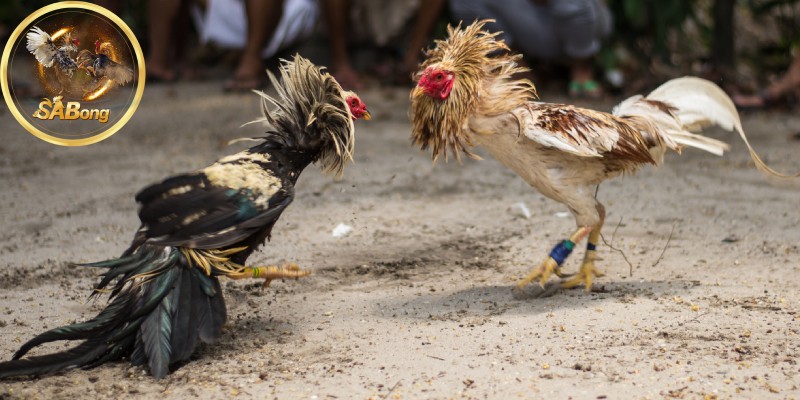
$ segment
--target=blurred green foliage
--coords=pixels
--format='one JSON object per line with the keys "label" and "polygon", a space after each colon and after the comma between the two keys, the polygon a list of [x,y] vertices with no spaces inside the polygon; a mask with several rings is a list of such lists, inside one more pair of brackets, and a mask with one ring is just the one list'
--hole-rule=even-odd
{"label": "blurred green foliage", "polygon": [[[608,0],[608,4],[615,18],[615,32],[613,41],[623,44],[630,49],[650,52],[645,56],[656,56],[667,62],[669,58],[669,50],[667,46],[667,37],[671,31],[681,29],[688,20],[694,22],[701,32],[701,44],[707,48],[711,45],[711,37],[714,28],[712,18],[699,18],[702,13],[710,13],[714,3],[713,1],[680,0]],[[796,10],[800,0],[737,0],[737,6],[747,9],[756,17],[770,16],[780,31],[782,40],[778,45],[784,51],[796,46],[800,40],[800,17]]]}
{"label": "blurred green foliage", "polygon": [[793,5],[799,2],[796,0],[744,0],[743,2],[749,7],[754,14],[758,15],[762,15],[770,12],[776,8],[788,5]]}
{"label": "blurred green foliage", "polygon": [[[667,46],[667,37],[671,30],[680,29],[689,18],[697,21],[696,0],[674,0],[670,1],[656,0],[609,0],[608,5],[615,19],[615,27],[613,40],[621,43],[630,49],[637,50],[633,53],[644,56],[641,50],[649,51],[648,56],[656,56],[664,60],[669,60],[669,50]],[[708,31],[708,26],[703,28]],[[707,32],[705,36],[708,39]]]}
{"label": "blurred green foliage", "polygon": [[789,62],[792,54],[800,50],[800,6],[800,0],[739,0],[757,17],[768,17],[771,25],[780,33],[778,41],[762,46],[757,54],[750,54],[740,55],[740,61],[748,63],[758,68],[762,73],[782,74]]}
{"label": "blurred green foliage", "polygon": [[800,0],[741,0],[756,16],[770,15],[774,17],[776,25],[781,32],[782,42],[777,44],[783,48],[796,48],[800,42],[800,16],[798,13],[798,7],[794,7]]}
{"label": "blurred green foliage", "polygon": [[703,31],[704,41],[703,45],[708,46],[710,28],[701,24],[697,17],[697,1],[691,0],[674,0],[670,1],[654,0],[608,0],[608,6],[614,16],[614,32],[612,42],[621,43],[640,59],[653,57],[657,57],[664,61],[669,61],[670,52],[667,43],[670,30],[680,30],[689,19],[695,20]]}

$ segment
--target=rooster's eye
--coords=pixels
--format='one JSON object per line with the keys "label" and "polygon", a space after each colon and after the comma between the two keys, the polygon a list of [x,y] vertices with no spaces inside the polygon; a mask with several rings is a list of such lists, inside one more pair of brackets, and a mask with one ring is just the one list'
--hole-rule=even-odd
{"label": "rooster's eye", "polygon": [[437,81],[441,81],[443,78],[443,74],[439,73],[437,74],[436,74],[435,78]]}

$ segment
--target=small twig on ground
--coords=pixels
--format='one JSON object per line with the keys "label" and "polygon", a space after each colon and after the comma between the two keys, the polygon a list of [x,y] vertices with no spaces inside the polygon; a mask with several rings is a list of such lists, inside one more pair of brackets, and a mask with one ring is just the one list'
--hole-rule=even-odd
{"label": "small twig on ground", "polygon": [[674,222],[671,231],[663,248],[662,251],[656,261],[653,263],[652,267],[656,267],[663,257],[673,235],[676,225]]}
{"label": "small twig on ground", "polygon": [[613,244],[615,239],[615,236],[617,232],[619,227],[620,227],[623,220],[623,217],[620,217],[620,219],[613,232],[612,233],[611,244]]}
{"label": "small twig on ground", "polygon": [[624,259],[629,266],[629,276],[632,277],[633,270],[633,266],[632,264],[627,257],[624,251],[620,249],[615,247],[606,241],[605,237],[601,234],[601,238],[606,246],[615,251],[616,251],[621,254]]}
{"label": "small twig on ground", "polygon": [[[624,217],[620,217],[620,219],[613,232],[611,239],[611,243],[607,242],[602,232],[600,235],[605,245],[611,249],[620,253],[628,265],[629,267],[629,277],[633,277],[633,266],[627,257],[623,250],[620,249],[613,246],[614,241],[617,231],[621,225]],[[596,200],[598,195],[600,186],[601,185],[597,184],[594,196]]]}
{"label": "small twig on ground", "polygon": [[697,321],[702,317],[709,314],[711,312],[709,311],[710,312],[705,312],[698,315],[694,317],[679,323],[678,324],[677,326],[680,327],[690,322]]}
{"label": "small twig on ground", "polygon": [[633,275],[633,266],[622,249],[617,248],[613,246],[614,239],[617,231],[622,222],[623,218],[621,217],[619,221],[612,234],[611,242],[606,241],[604,236],[601,232],[601,238],[606,246],[615,251],[621,254],[624,259],[629,266],[629,276],[632,277]]}
{"label": "small twig on ground", "polygon": [[461,383],[464,383],[465,387],[462,393],[465,392],[473,386],[475,381],[471,379],[466,379]]}
{"label": "small twig on ground", "polygon": [[384,400],[388,398],[393,391],[398,387],[401,382],[401,380],[398,380],[395,384],[395,385],[391,387],[389,391],[384,395],[382,399]]}
{"label": "small twig on ground", "polygon": [[426,356],[428,357],[439,360],[444,361],[446,360],[444,358],[428,355]]}

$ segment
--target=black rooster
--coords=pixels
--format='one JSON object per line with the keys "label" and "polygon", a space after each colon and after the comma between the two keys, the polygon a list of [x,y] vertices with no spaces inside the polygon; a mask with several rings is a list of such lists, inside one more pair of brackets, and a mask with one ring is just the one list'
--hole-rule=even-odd
{"label": "black rooster", "polygon": [[121,86],[132,80],[133,76],[133,70],[126,66],[118,63],[111,59],[112,55],[111,44],[108,42],[100,42],[99,40],[95,42],[95,55],[88,50],[84,49],[77,55],[76,62],[79,67],[86,69],[93,78],[98,79],[105,77]]}
{"label": "black rooster", "polygon": [[[264,119],[272,128],[259,144],[245,151],[222,158],[212,165],[198,171],[172,177],[144,189],[136,195],[141,223],[131,245],[120,258],[86,265],[107,270],[93,293],[110,292],[110,304],[92,320],[50,330],[25,343],[14,355],[12,361],[0,363],[0,377],[48,374],[77,367],[89,368],[127,356],[133,365],[148,365],[151,374],[158,379],[167,375],[172,364],[189,359],[199,340],[210,344],[220,337],[226,311],[218,278],[223,275],[232,278],[262,277],[268,279],[305,276],[309,273],[294,266],[248,267],[245,263],[249,255],[268,238],[276,221],[293,199],[295,182],[306,167],[315,161],[324,171],[339,174],[352,157],[354,146],[354,119],[370,117],[360,99],[352,93],[344,92],[334,78],[299,55],[292,61],[284,61],[281,67],[281,83],[269,74],[278,95],[278,101],[262,93]],[[33,347],[56,340],[85,340],[69,351],[20,359]],[[277,110],[267,111],[267,101],[276,104]]]}

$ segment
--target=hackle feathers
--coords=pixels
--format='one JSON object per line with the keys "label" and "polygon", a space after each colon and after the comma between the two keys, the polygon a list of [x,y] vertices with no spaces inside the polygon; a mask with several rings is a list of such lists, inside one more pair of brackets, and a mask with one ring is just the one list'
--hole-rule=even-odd
{"label": "hackle feathers", "polygon": [[504,113],[537,98],[534,85],[526,79],[513,79],[512,75],[528,70],[516,64],[521,56],[511,54],[506,44],[495,37],[499,34],[481,30],[489,20],[482,20],[473,23],[465,28],[448,26],[449,37],[445,40],[437,40],[434,47],[426,52],[427,58],[420,67],[415,77],[415,81],[419,80],[424,70],[431,66],[453,72],[455,77],[452,91],[447,99],[439,100],[428,97],[416,90],[411,95],[411,115],[413,123],[412,141],[423,149],[432,148],[432,156],[434,160],[451,150],[459,160],[461,151],[471,157],[477,157],[469,149],[473,144],[466,126],[469,118],[475,112],[490,116]]}
{"label": "hackle feathers", "polygon": [[336,80],[332,76],[303,57],[296,55],[292,61],[284,60],[280,70],[280,81],[269,71],[269,78],[277,93],[277,99],[259,91],[255,91],[261,98],[263,117],[253,122],[264,122],[273,128],[263,139],[279,143],[286,147],[304,151],[318,151],[319,155],[316,161],[323,171],[339,176],[347,162],[352,161],[354,152],[354,124],[345,100],[345,93]]}

